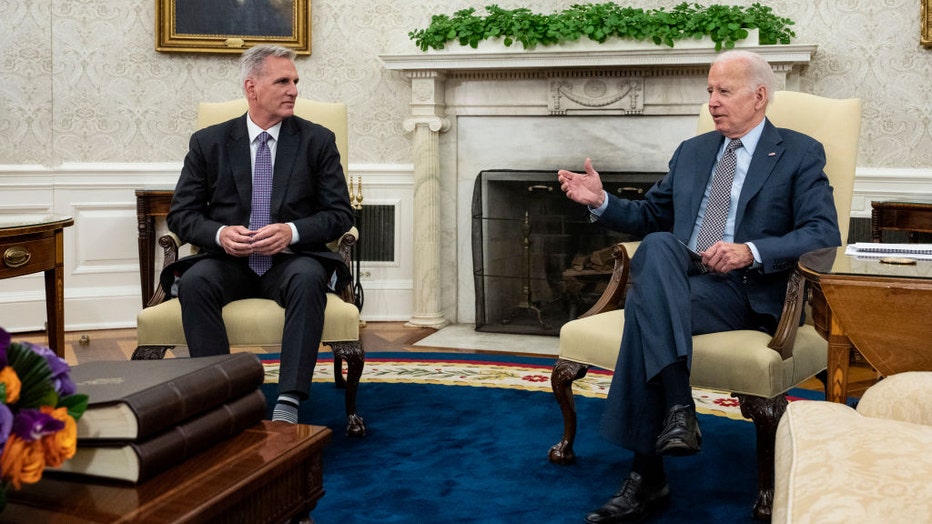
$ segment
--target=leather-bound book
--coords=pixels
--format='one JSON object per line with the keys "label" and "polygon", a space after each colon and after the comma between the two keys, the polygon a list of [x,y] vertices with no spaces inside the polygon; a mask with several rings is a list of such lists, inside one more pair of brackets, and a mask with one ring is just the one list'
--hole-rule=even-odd
{"label": "leather-bound book", "polygon": [[264,382],[264,369],[258,358],[249,352],[236,354],[194,358],[176,358],[161,360],[99,361],[73,366],[71,376],[79,392],[89,396],[89,406],[77,424],[78,442],[88,440],[115,440],[124,441],[143,440],[257,389]]}
{"label": "leather-bound book", "polygon": [[252,392],[145,440],[130,442],[101,442],[86,444],[79,442],[75,455],[58,466],[47,471],[82,475],[137,483],[148,479],[227,439],[260,422],[266,415],[266,401],[261,389],[254,389]]}

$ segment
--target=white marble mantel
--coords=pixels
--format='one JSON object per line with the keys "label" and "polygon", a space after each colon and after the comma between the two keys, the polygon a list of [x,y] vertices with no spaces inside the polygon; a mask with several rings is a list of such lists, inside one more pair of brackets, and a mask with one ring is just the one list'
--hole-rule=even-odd
{"label": "white marble mantel", "polygon": [[[649,45],[618,50],[604,45],[580,50],[556,47],[531,50],[465,49],[457,46],[441,51],[380,55],[386,69],[400,72],[411,84],[410,114],[402,126],[414,136],[414,262],[412,326],[440,328],[450,321],[474,322],[474,285],[470,259],[470,205],[473,179],[481,169],[507,168],[520,169],[577,165],[580,155],[617,159],[613,169],[664,169],[672,147],[693,132],[699,108],[705,100],[706,73],[717,52],[711,47],[672,48]],[[816,45],[745,46],[765,57],[778,75],[778,89],[800,90],[800,76],[816,51]]]}

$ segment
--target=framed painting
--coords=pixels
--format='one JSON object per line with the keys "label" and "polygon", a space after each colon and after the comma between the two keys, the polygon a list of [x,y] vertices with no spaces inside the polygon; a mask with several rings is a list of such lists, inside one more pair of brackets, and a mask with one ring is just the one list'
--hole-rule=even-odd
{"label": "framed painting", "polygon": [[156,50],[162,52],[211,53],[240,53],[257,44],[271,43],[294,49],[300,55],[311,55],[310,12],[310,0],[156,0]]}
{"label": "framed painting", "polygon": [[921,0],[921,12],[920,21],[921,25],[920,42],[921,45],[927,48],[932,48],[932,0]]}

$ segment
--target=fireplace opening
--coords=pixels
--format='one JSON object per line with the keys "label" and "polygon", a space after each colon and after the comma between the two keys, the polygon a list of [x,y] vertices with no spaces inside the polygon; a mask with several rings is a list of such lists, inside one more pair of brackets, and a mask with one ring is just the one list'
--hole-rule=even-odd
{"label": "fireplace opening", "polygon": [[[474,184],[472,207],[472,246],[476,305],[476,331],[546,335],[558,335],[561,326],[587,310],[594,304],[607,284],[612,270],[611,247],[618,242],[637,240],[634,236],[611,231],[596,223],[589,223],[586,207],[568,200],[560,189],[555,171],[486,170],[479,173]],[[639,199],[665,173],[649,172],[600,172],[605,190],[624,198]]]}

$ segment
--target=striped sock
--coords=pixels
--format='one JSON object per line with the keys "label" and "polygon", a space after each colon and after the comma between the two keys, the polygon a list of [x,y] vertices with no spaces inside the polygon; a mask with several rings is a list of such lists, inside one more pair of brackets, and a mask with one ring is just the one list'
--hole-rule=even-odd
{"label": "striped sock", "polygon": [[298,413],[299,401],[296,396],[288,394],[280,394],[273,410],[272,421],[283,421],[295,424],[298,420]]}

